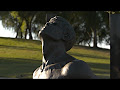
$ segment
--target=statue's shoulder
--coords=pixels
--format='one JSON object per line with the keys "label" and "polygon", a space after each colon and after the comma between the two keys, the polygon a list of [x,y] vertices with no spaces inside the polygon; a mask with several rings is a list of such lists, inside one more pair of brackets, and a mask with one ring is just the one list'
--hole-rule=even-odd
{"label": "statue's shoulder", "polygon": [[93,74],[93,73],[90,68],[88,64],[85,62],[81,60],[73,60],[73,61],[66,64],[62,69],[61,74],[66,77],[71,78],[90,78]]}
{"label": "statue's shoulder", "polygon": [[75,71],[78,70],[82,69],[80,68],[85,68],[87,66],[88,67],[87,63],[82,60],[81,60],[76,59],[72,61],[67,63],[63,68],[62,70],[65,71],[63,70],[70,71],[71,71],[75,69]]}
{"label": "statue's shoulder", "polygon": [[36,69],[33,73],[33,79],[38,79],[40,74],[41,74],[42,66],[42,65]]}
{"label": "statue's shoulder", "polygon": [[80,66],[80,67],[86,65],[87,63],[82,60],[80,60],[76,59],[72,61],[67,63],[64,67],[74,68],[72,67],[77,68]]}

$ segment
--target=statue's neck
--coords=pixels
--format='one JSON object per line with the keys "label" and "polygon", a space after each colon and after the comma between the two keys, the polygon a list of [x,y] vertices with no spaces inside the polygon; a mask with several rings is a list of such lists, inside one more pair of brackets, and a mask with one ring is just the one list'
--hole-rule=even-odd
{"label": "statue's neck", "polygon": [[43,60],[42,58],[43,64],[43,70],[44,68],[44,67],[48,65],[57,63],[65,61],[66,63],[67,60],[71,60],[71,59],[70,55],[67,54],[65,48],[63,41],[56,41],[58,42],[47,40],[49,41],[44,41],[46,40],[42,41],[42,46]]}
{"label": "statue's neck", "polygon": [[55,42],[50,41],[52,42],[47,41],[46,42],[42,42],[43,47],[42,45],[43,49],[42,47],[43,57],[43,62],[45,62],[45,63],[49,61],[49,63],[55,63],[60,61],[59,58],[60,57],[66,55],[66,52],[64,44],[62,41],[57,42],[53,41]]}
{"label": "statue's neck", "polygon": [[47,66],[51,64],[54,64],[64,62],[66,63],[71,61],[75,59],[75,58],[69,55],[66,53],[66,52],[61,54],[57,57],[51,57],[50,59],[46,60],[43,55],[43,65],[42,69],[43,69]]}
{"label": "statue's neck", "polygon": [[[54,52],[54,53],[51,53],[51,55],[48,57],[43,56],[43,63],[47,63],[47,64],[54,64],[55,63],[61,62],[64,61],[66,55],[67,55],[66,52],[63,52],[58,54]],[[55,53],[55,54],[54,53]]]}

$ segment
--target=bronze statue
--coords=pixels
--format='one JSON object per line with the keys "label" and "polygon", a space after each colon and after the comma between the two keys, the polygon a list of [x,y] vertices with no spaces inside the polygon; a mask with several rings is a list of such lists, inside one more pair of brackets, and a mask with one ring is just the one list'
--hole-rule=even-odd
{"label": "bronze statue", "polygon": [[56,17],[51,18],[49,22],[46,23],[44,27],[40,30],[39,35],[40,39],[42,43],[42,55],[43,53],[42,65],[35,70],[33,74],[33,79],[95,79],[97,78],[93,73],[88,65],[88,64],[81,60],[78,60],[71,56],[66,53],[67,51],[71,49],[75,42],[75,34],[74,30],[68,21],[67,21],[63,18],[59,16],[54,16]]}

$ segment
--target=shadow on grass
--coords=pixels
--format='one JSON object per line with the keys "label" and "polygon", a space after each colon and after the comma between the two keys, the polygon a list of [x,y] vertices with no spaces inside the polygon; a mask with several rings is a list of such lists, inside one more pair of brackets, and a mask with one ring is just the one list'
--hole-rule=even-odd
{"label": "shadow on grass", "polygon": [[[87,64],[91,67],[93,72],[99,77],[103,79],[105,78],[108,79],[110,78],[110,64],[101,63],[97,63],[87,62]],[[75,53],[69,52],[69,54],[74,56],[81,57],[94,58],[97,60],[98,59],[103,59],[110,60],[110,58],[99,56],[92,55],[84,54],[80,54],[73,52]]]}
{"label": "shadow on grass", "polygon": [[86,57],[90,58],[103,59],[110,59],[110,58],[99,56],[86,54],[75,53],[74,51],[74,53],[68,52],[68,54],[80,57]]}
{"label": "shadow on grass", "polygon": [[87,62],[88,64],[92,69],[92,70],[98,77],[103,78],[108,78],[109,80],[110,76],[110,64],[106,64],[96,63]]}
{"label": "shadow on grass", "polygon": [[97,48],[86,46],[78,45],[74,45],[74,48],[82,48],[83,49],[84,48],[85,49],[98,51],[99,49],[99,51],[110,52],[110,49],[108,49],[97,47]]}
{"label": "shadow on grass", "polygon": [[106,70],[109,70],[110,66],[110,64],[97,63],[86,62],[93,68]]}
{"label": "shadow on grass", "polygon": [[32,48],[28,47],[26,47],[14,46],[2,45],[1,46],[0,44],[0,48],[8,48],[12,49],[25,50],[30,50],[37,51],[41,51],[41,49],[35,48],[30,47]]}
{"label": "shadow on grass", "polygon": [[27,43],[34,43],[40,45],[41,43],[41,41],[39,40],[33,40],[27,39],[15,38],[4,37],[0,37],[0,39],[7,40],[9,40],[21,42],[26,42],[27,40]]}
{"label": "shadow on grass", "polygon": [[[97,63],[87,62],[87,64],[91,67],[93,72],[99,77],[104,79],[105,78],[109,79],[110,77],[110,64],[104,64],[106,63],[102,64],[104,63]],[[97,59],[103,59],[110,60],[110,59],[105,57],[99,56],[90,55],[86,54],[79,54],[74,52],[74,53],[69,52],[70,55],[72,55],[80,57],[94,58]]]}
{"label": "shadow on grass", "polygon": [[28,59],[20,58],[0,58],[0,77],[4,77],[19,78],[32,78],[32,75],[33,71],[41,65],[41,60]]}
{"label": "shadow on grass", "polygon": [[[41,64],[42,63],[41,60],[28,59],[20,58],[0,58],[0,77],[8,77],[15,78],[24,79],[24,78],[28,79],[32,79],[32,75],[35,69],[39,67]],[[109,78],[110,76],[110,66],[109,64],[105,64],[95,63],[88,62],[88,65],[92,68],[93,68],[92,70],[95,74],[101,78]]]}

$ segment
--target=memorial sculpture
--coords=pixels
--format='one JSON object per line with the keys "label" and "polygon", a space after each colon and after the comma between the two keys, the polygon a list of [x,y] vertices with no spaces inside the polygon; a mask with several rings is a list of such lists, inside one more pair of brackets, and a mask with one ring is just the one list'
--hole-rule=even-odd
{"label": "memorial sculpture", "polygon": [[68,54],[67,55],[67,51],[71,49],[73,46],[75,42],[75,34],[74,30],[68,21],[63,18],[59,16],[54,16],[56,17],[51,18],[39,32],[39,34],[38,34],[42,43],[42,52],[43,56],[42,61],[42,65],[36,69],[33,73],[33,79],[97,79],[96,75],[94,74],[87,63],[81,60],[77,60],[77,59],[73,57]]}

